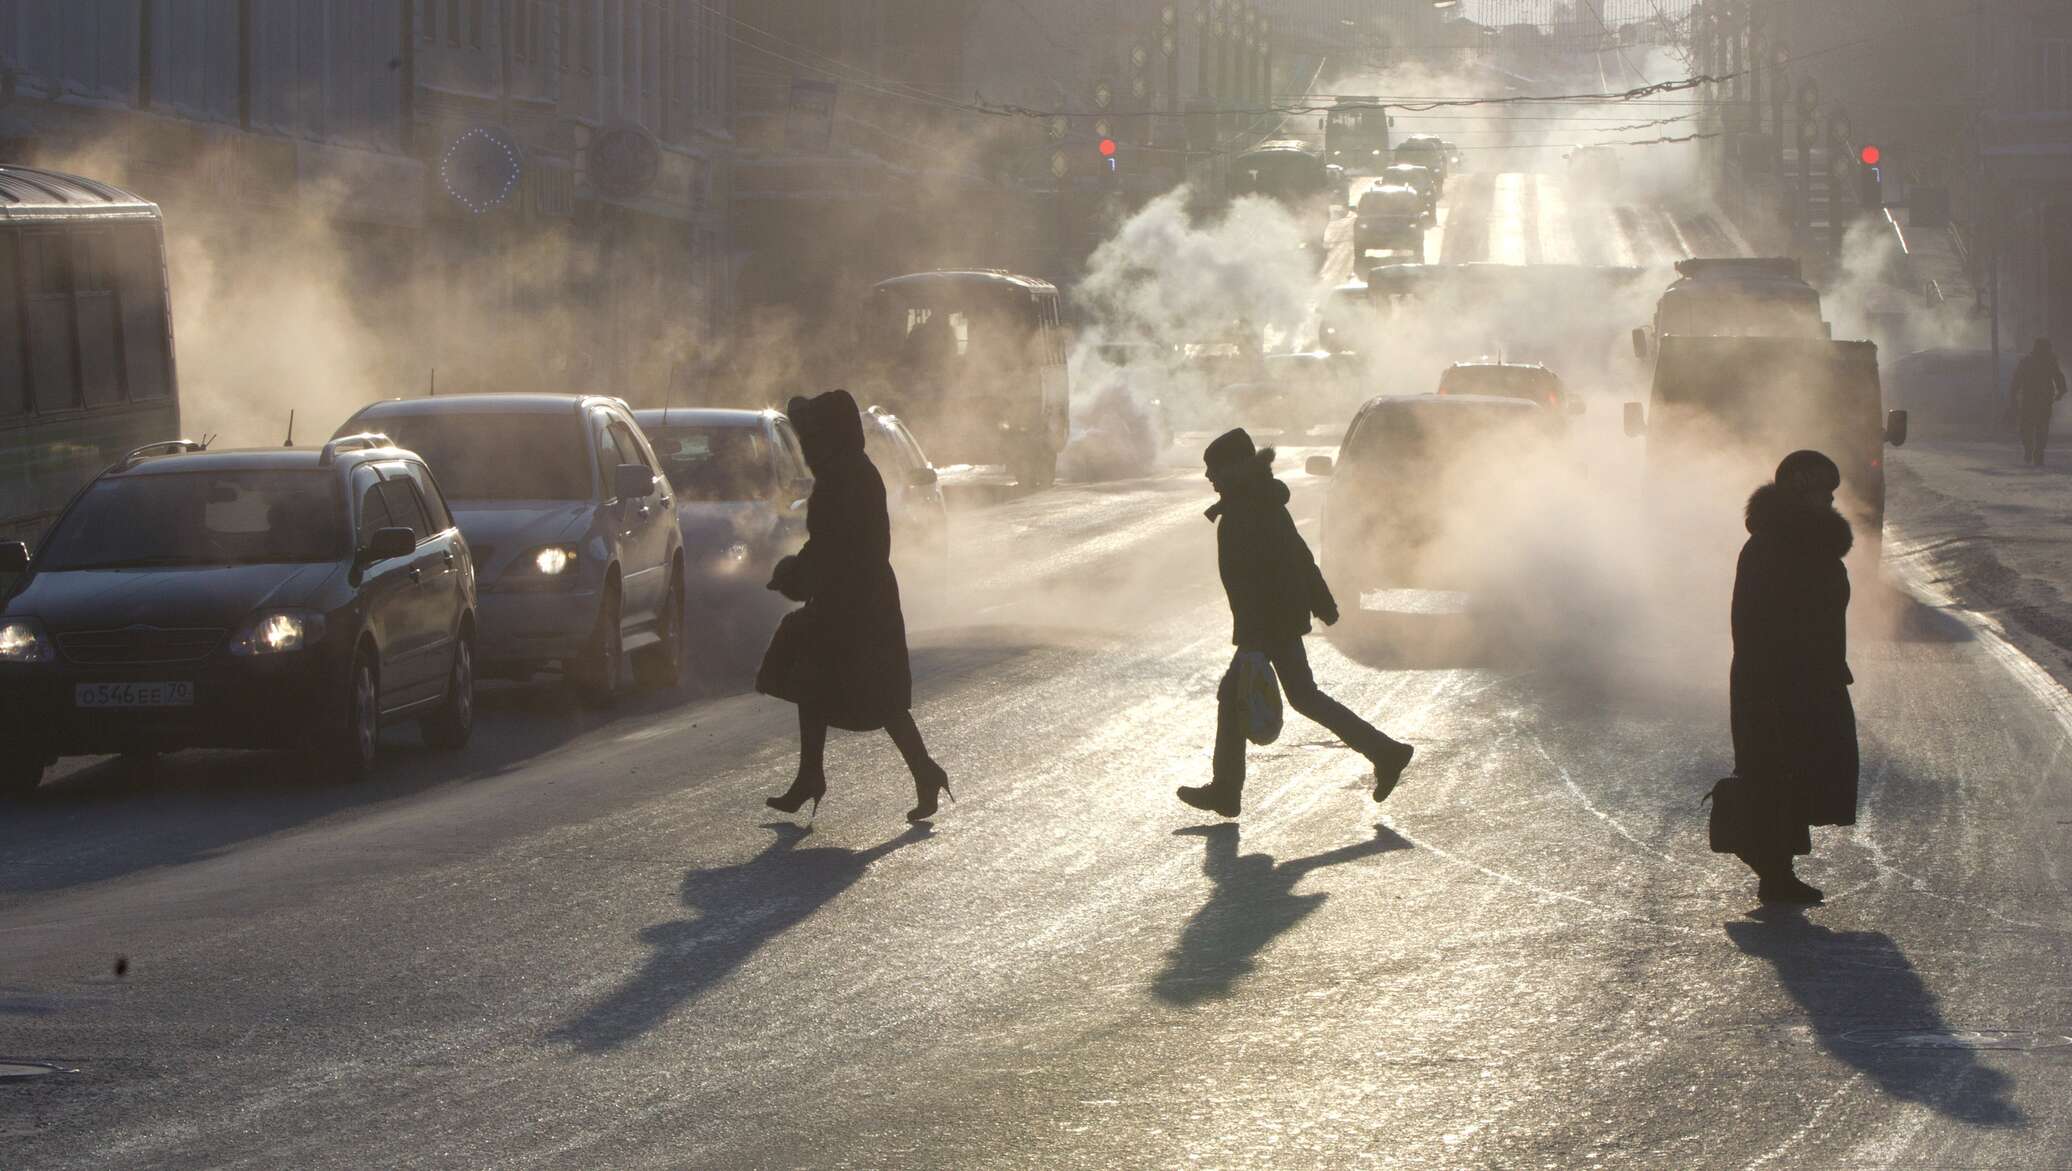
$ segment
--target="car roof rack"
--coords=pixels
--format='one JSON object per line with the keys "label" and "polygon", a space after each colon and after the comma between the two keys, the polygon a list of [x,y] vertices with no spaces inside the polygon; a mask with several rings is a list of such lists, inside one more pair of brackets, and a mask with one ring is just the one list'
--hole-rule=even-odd
{"label": "car roof rack", "polygon": [[146,458],[156,455],[178,454],[205,451],[207,444],[202,442],[183,438],[145,444],[129,451],[117,465],[117,470],[127,470]]}
{"label": "car roof rack", "polygon": [[319,466],[332,465],[339,454],[396,447],[393,440],[383,432],[365,432],[335,438],[325,443],[319,455]]}

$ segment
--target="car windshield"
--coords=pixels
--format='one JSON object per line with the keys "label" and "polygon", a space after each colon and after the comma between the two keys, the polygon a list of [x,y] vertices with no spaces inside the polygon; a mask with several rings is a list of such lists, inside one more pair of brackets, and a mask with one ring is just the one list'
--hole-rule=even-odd
{"label": "car windshield", "polygon": [[759,427],[739,426],[646,428],[669,482],[681,500],[715,502],[765,500],[776,491],[773,458],[767,439]]}
{"label": "car windshield", "polygon": [[39,567],[45,571],[321,562],[338,559],[346,553],[346,528],[332,475],[323,471],[231,470],[118,477],[95,482],[74,504],[48,538]]}
{"label": "car windshield", "polygon": [[1404,405],[1376,411],[1361,421],[1344,453],[1344,463],[1354,472],[1423,481],[1465,454],[1487,458],[1511,449],[1510,430],[1520,424],[1519,413],[1534,414],[1524,408],[1472,403],[1436,404],[1429,406]]}
{"label": "car windshield", "polygon": [[423,457],[449,501],[539,500],[586,500],[592,497],[593,486],[585,434],[574,409],[564,412],[397,414],[363,420],[364,428],[385,433],[399,445]]}

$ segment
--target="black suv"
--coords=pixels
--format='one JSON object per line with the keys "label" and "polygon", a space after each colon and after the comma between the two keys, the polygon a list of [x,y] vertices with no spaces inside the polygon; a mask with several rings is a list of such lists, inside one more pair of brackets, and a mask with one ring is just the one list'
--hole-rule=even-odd
{"label": "black suv", "polygon": [[334,439],[320,450],[208,451],[186,440],[141,447],[80,491],[31,557],[21,542],[0,543],[0,573],[20,573],[0,611],[0,794],[25,794],[38,784],[44,769],[62,755],[159,752],[191,747],[309,750],[327,770],[358,778],[372,766],[381,725],[413,717],[436,748],[459,748],[471,735],[473,712],[476,587],[469,550],[424,462],[375,434]]}

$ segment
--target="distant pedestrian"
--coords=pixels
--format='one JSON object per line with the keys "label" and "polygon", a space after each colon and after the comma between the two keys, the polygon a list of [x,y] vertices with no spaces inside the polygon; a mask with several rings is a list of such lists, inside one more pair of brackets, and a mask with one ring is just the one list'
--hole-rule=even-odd
{"label": "distant pedestrian", "polygon": [[1859,758],[1854,712],[1847,688],[1854,682],[1846,660],[1846,616],[1851,587],[1842,559],[1854,543],[1849,523],[1832,505],[1841,474],[1832,460],[1819,452],[1802,450],[1785,457],[1772,482],[1755,489],[1746,506],[1748,538],[1739,557],[1732,601],[1731,726],[1737,772],[1752,793],[1752,843],[1738,855],[1759,875],[1758,897],[1768,902],[1817,902],[1823,895],[1795,875],[1794,858],[1811,852],[1809,826],[1855,824]]}
{"label": "distant pedestrian", "polygon": [[2019,361],[2012,375],[2011,395],[2018,422],[2025,462],[2032,466],[2042,466],[2055,404],[2067,394],[2067,382],[2048,339],[2038,338],[2030,352]]}
{"label": "distant pedestrian", "polygon": [[[1373,763],[1376,776],[1375,801],[1384,800],[1396,785],[1414,750],[1392,739],[1325,694],[1316,686],[1301,639],[1312,630],[1312,614],[1330,626],[1340,618],[1337,606],[1289,512],[1290,489],[1271,475],[1273,449],[1256,450],[1248,433],[1238,428],[1218,437],[1205,451],[1206,472],[1220,499],[1205,514],[1217,523],[1218,567],[1231,609],[1237,653],[1262,652],[1271,663],[1291,708],[1328,729]],[[1219,713],[1211,784],[1180,787],[1178,798],[1192,807],[1230,817],[1238,816],[1245,773],[1247,706],[1238,663],[1234,660],[1218,688]]]}
{"label": "distant pedestrian", "polygon": [[787,408],[815,481],[807,505],[807,542],[799,553],[780,562],[769,586],[805,606],[786,616],[770,646],[757,679],[757,690],[798,704],[801,751],[798,775],[784,795],[765,799],[768,806],[792,814],[810,799],[816,809],[825,792],[824,749],[829,726],[856,731],[887,730],[914,777],[917,804],[906,816],[917,823],[935,815],[939,796],[950,792],[947,774],[930,756],[911,714],[911,675],[900,596],[890,557],[890,533],[884,482],[866,456],[859,408],[847,390],[834,390],[811,399],[793,398]]}

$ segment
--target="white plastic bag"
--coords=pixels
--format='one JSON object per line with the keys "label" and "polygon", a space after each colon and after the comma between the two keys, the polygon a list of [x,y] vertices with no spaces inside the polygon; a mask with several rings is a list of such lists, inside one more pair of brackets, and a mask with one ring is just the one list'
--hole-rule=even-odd
{"label": "white plastic bag", "polygon": [[1246,737],[1254,744],[1264,746],[1276,741],[1282,729],[1283,717],[1280,686],[1268,655],[1258,651],[1240,651],[1235,656],[1231,670],[1236,676],[1236,685],[1246,707]]}

